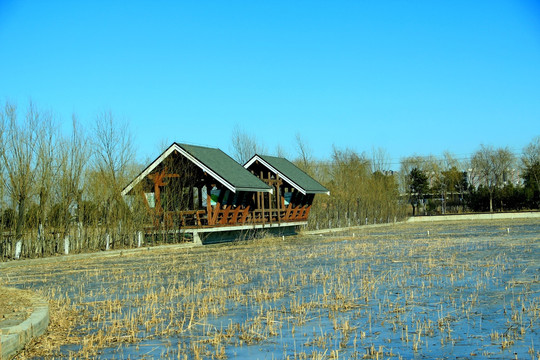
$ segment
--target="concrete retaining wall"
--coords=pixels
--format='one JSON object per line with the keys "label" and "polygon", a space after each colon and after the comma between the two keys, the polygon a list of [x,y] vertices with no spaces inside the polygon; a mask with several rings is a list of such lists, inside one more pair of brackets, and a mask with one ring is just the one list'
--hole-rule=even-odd
{"label": "concrete retaining wall", "polygon": [[37,296],[32,299],[33,307],[33,312],[28,318],[20,324],[6,329],[0,330],[0,360],[10,359],[16,355],[19,351],[23,349],[32,338],[37,337],[45,333],[49,323],[49,306],[47,301]]}
{"label": "concrete retaining wall", "polygon": [[193,242],[196,244],[203,244],[205,245],[254,238],[260,234],[268,234],[272,236],[284,236],[295,235],[297,232],[297,228],[307,225],[307,222],[296,222],[292,223],[282,223],[264,224],[235,226],[219,227],[194,230],[186,230],[186,232],[191,231],[193,234]]}
{"label": "concrete retaining wall", "polygon": [[407,220],[407,222],[425,222],[452,221],[475,220],[487,220],[510,219],[535,218],[540,218],[540,212],[521,212],[517,213],[500,213],[478,214],[469,214],[449,215],[427,216],[422,216],[412,217]]}
{"label": "concrete retaining wall", "polygon": [[323,229],[317,230],[308,230],[300,232],[305,235],[324,235],[326,234],[337,233],[355,231],[372,230],[370,229],[385,227],[394,226],[405,222],[399,221],[397,222],[376,224],[362,225],[348,227]]}
{"label": "concrete retaining wall", "polygon": [[359,230],[358,231],[371,229],[379,227],[385,227],[397,225],[405,223],[452,221],[463,221],[486,220],[511,219],[540,218],[540,212],[521,212],[517,213],[501,213],[479,214],[440,215],[436,216],[424,216],[410,217],[408,220],[391,223],[386,223],[337,228],[303,231],[302,234],[309,235],[319,235]]}

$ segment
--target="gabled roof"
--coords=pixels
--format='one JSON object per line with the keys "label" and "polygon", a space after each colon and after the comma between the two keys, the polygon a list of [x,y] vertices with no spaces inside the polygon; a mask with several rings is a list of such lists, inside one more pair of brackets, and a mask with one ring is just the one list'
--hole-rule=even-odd
{"label": "gabled roof", "polygon": [[224,186],[233,192],[241,191],[260,192],[272,192],[273,189],[248,171],[229,156],[219,149],[185,144],[174,143],[167,149],[129,184],[122,190],[122,195],[126,195],[141,181],[148,175],[175,150],[185,157]]}
{"label": "gabled roof", "polygon": [[277,174],[299,191],[304,194],[312,194],[321,193],[330,194],[329,190],[327,189],[291,162],[284,158],[265,155],[260,155],[256,154],[243,166],[247,169],[256,161],[258,161],[271,171]]}

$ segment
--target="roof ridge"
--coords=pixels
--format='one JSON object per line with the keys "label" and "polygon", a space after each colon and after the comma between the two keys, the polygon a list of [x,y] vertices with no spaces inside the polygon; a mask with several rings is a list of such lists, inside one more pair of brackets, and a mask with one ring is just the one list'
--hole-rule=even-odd
{"label": "roof ridge", "polygon": [[244,166],[245,167],[251,166],[254,160],[258,158],[274,169],[289,181],[291,181],[304,191],[319,193],[323,192],[329,194],[329,190],[310,175],[287,158],[268,155],[255,154]]}

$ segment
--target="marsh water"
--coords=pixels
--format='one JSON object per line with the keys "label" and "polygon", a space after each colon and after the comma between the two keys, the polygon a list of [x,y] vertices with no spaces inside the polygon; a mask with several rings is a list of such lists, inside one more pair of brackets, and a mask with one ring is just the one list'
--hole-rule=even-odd
{"label": "marsh water", "polygon": [[186,359],[251,359],[448,358],[535,359],[540,356],[540,222],[536,219],[422,224],[399,224],[320,236],[308,235],[285,238],[270,238],[201,247],[143,251],[114,257],[95,257],[58,262],[50,261],[2,268],[2,285],[35,290],[51,300],[51,330],[64,335],[49,344],[45,338],[27,351],[26,356],[48,357],[143,358],[164,357]]}

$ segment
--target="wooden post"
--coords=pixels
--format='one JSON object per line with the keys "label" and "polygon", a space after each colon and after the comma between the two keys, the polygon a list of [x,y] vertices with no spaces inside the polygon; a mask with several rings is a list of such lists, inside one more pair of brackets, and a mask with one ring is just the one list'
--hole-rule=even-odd
{"label": "wooden post", "polygon": [[265,193],[261,192],[261,205],[262,203],[261,212],[263,226],[265,223],[265,207],[264,194]]}
{"label": "wooden post", "polygon": [[227,223],[227,219],[229,215],[230,209],[231,211],[230,207],[225,206],[227,207],[226,208],[222,210],[220,210],[221,215],[222,213],[222,218],[217,222],[220,224],[225,224]]}
{"label": "wooden post", "polygon": [[155,182],[154,185],[154,194],[155,204],[154,208],[156,209],[160,209],[161,208],[161,204],[160,191],[159,186],[157,182]]}
{"label": "wooden post", "polygon": [[207,209],[207,213],[208,225],[213,225],[213,215],[211,203],[211,189],[212,189],[211,185],[207,184],[206,183],[207,195],[207,206],[206,204]]}
{"label": "wooden post", "polygon": [[293,189],[293,192],[290,200],[290,204],[292,204],[296,205],[297,204],[299,195],[301,195],[299,191],[295,189]]}
{"label": "wooden post", "polygon": [[293,209],[293,207],[292,203],[289,203],[289,204],[286,209],[285,218],[286,220],[290,220]]}
{"label": "wooden post", "polygon": [[198,205],[197,209],[201,209],[202,207],[202,186],[204,185],[199,185],[198,187],[197,185],[198,197]]}
{"label": "wooden post", "polygon": [[149,175],[149,178],[153,180],[154,184],[155,203],[155,207],[157,210],[161,210],[160,186],[166,186],[163,182],[163,178],[164,178],[166,174],[165,170],[161,173],[156,173]]}
{"label": "wooden post", "polygon": [[249,214],[249,211],[250,207],[248,204],[242,211],[242,215],[240,221],[240,223],[244,224]]}
{"label": "wooden post", "polygon": [[276,174],[276,192],[277,218],[279,224],[281,221],[280,211],[281,207],[280,206],[281,200],[280,187],[279,176],[280,175]]}
{"label": "wooden post", "polygon": [[188,209],[193,209],[194,207],[194,196],[195,192],[194,191],[194,187],[190,185],[187,186],[189,186],[188,195]]}
{"label": "wooden post", "polygon": [[220,189],[220,193],[216,202],[215,209],[214,207],[213,214],[213,224],[217,224],[218,222],[218,217],[221,211],[221,204],[223,201],[224,196],[226,191],[225,189]]}

